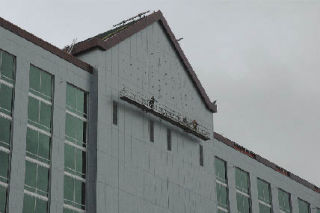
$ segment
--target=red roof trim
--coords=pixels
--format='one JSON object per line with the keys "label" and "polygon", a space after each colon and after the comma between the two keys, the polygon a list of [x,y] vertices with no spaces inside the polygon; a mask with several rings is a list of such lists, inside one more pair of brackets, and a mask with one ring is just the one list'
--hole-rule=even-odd
{"label": "red roof trim", "polygon": [[219,141],[236,150],[259,162],[281,174],[288,177],[293,180],[316,192],[320,194],[320,188],[304,179],[298,176],[270,161],[241,146],[238,144],[223,136],[218,133],[214,132],[214,138]]}
{"label": "red roof trim", "polygon": [[185,55],[175,37],[163,15],[160,10],[158,11],[137,21],[137,22],[129,26],[115,35],[104,41],[101,39],[95,37],[78,43],[73,47],[72,54],[77,55],[84,53],[95,48],[98,48],[102,50],[107,50],[129,37],[157,21],[159,21],[164,30],[168,37],[176,52],[184,66],[188,74],[200,95],[206,106],[213,113],[217,112],[217,105],[211,102],[200,82],[197,76]]}
{"label": "red roof trim", "polygon": [[24,30],[8,21],[0,17],[0,26],[5,29],[23,38],[28,41],[33,43],[38,46],[67,61],[82,69],[91,73],[93,72],[93,67],[90,65],[65,52],[49,43]]}

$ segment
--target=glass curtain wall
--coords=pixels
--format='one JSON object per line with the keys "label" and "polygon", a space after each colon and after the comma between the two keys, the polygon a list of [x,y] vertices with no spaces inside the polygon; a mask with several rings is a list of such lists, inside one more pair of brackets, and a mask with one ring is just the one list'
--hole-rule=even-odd
{"label": "glass curtain wall", "polygon": [[11,145],[11,136],[13,104],[14,95],[15,75],[15,70],[16,66],[15,57],[12,55],[0,50],[0,131],[0,169],[0,213],[6,212],[7,206],[8,189],[9,177],[10,161]]}
{"label": "glass curtain wall", "polygon": [[51,138],[52,134],[52,125],[53,81],[53,76],[42,70],[32,65],[31,64],[29,74],[28,112],[28,119],[26,141],[26,158],[25,175],[24,196],[23,211],[24,213],[41,212],[48,212],[49,177],[50,169]]}
{"label": "glass curtain wall", "polygon": [[87,137],[87,94],[83,91],[69,84],[67,85],[66,110],[66,118],[64,154],[65,158],[64,167],[64,213],[68,213],[85,212],[85,200],[86,166]]}
{"label": "glass curtain wall", "polygon": [[229,205],[228,192],[227,175],[227,171],[226,162],[218,158],[215,158],[215,162],[216,182],[216,189],[218,208],[218,213],[225,213],[229,212]]}
{"label": "glass curtain wall", "polygon": [[246,172],[238,168],[236,168],[235,172],[236,192],[237,207],[238,213],[250,213],[251,211],[251,205],[250,188],[250,184],[249,173]]}

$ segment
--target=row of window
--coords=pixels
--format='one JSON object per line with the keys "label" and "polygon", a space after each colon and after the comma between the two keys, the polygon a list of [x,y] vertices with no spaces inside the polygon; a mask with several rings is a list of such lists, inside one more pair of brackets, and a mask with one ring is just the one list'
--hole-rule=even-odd
{"label": "row of window", "polygon": [[[250,213],[251,211],[250,180],[249,173],[237,167],[235,170],[236,202],[237,202],[237,209],[239,213]],[[229,212],[229,207],[227,173],[227,163],[219,158],[215,158],[216,184],[216,189],[218,208],[218,213],[225,213]],[[258,200],[259,210],[260,213],[272,213],[272,201],[270,183],[267,182],[257,177]],[[291,198],[289,193],[279,188],[278,191],[278,199],[280,211],[284,213],[292,213],[291,202]],[[299,198],[298,201],[299,213],[310,213],[310,204],[307,202]],[[316,213],[320,213],[320,209],[318,209]]]}
{"label": "row of window", "polygon": [[[26,140],[25,177],[24,189],[23,212],[30,213],[34,212],[41,213],[48,212],[49,193],[50,181],[52,124],[53,88],[54,77],[50,74],[32,65],[31,64],[29,72],[28,111],[28,116]],[[65,151],[64,174],[64,212],[85,212],[86,153],[87,147],[87,93],[67,83],[66,96],[66,113],[64,153]],[[0,147],[0,213],[5,213],[7,209],[8,188],[10,169],[11,145],[11,128],[14,93],[15,73],[16,66],[15,57],[0,49]]]}
{"label": "row of window", "polygon": [[0,160],[1,164],[0,169],[0,213],[6,212],[8,188],[10,169],[11,143],[11,133],[12,117],[13,101],[14,95],[15,77],[15,57],[11,55],[4,51],[0,51],[0,113]]}

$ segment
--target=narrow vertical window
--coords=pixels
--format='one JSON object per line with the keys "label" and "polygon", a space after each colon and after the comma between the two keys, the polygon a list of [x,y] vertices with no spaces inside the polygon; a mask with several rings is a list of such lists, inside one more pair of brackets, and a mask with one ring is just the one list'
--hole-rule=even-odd
{"label": "narrow vertical window", "polygon": [[300,213],[310,213],[310,204],[307,202],[299,198],[298,200],[299,212]]}
{"label": "narrow vertical window", "polygon": [[291,201],[290,194],[286,192],[281,189],[279,189],[278,192],[278,197],[280,212],[285,213],[291,213],[291,204],[290,199]]}
{"label": "narrow vertical window", "polygon": [[0,212],[6,212],[7,206],[7,201],[9,177],[10,164],[11,144],[11,129],[12,119],[13,103],[15,79],[15,72],[16,66],[15,57],[1,50],[0,51],[0,131],[0,160],[1,164],[0,169]]}
{"label": "narrow vertical window", "polygon": [[227,175],[226,162],[218,158],[215,158],[215,162],[216,182],[216,188],[217,200],[218,206],[217,204],[218,209],[217,213],[228,213],[229,211],[229,205],[228,192]]}
{"label": "narrow vertical window", "polygon": [[237,208],[238,212],[245,213],[250,213],[251,211],[251,207],[250,188],[250,182],[249,173],[246,172],[238,168],[236,168],[235,172],[236,192]]}
{"label": "narrow vertical window", "polygon": [[167,150],[170,151],[172,150],[172,142],[171,139],[172,141],[171,134],[171,130],[169,129],[167,129]]}
{"label": "narrow vertical window", "polygon": [[66,122],[65,131],[64,160],[64,212],[85,212],[85,193],[86,171],[86,163],[87,141],[87,93],[69,84],[67,84],[66,107]]}
{"label": "narrow vertical window", "polygon": [[259,211],[261,213],[271,213],[272,211],[272,206],[270,184],[263,180],[258,178],[257,181],[258,193]]}
{"label": "narrow vertical window", "polygon": [[118,121],[118,106],[117,102],[113,102],[113,124],[116,125],[117,125]]}
{"label": "narrow vertical window", "polygon": [[204,166],[204,160],[203,151],[203,147],[200,143],[199,148],[199,160],[200,166]]}
{"label": "narrow vertical window", "polygon": [[50,152],[52,132],[52,120],[53,86],[53,76],[36,67],[31,65],[29,73],[29,86],[28,109],[28,119],[26,139],[26,161],[24,193],[23,212],[48,212],[49,177],[50,169]]}
{"label": "narrow vertical window", "polygon": [[152,142],[154,142],[154,122],[151,120],[149,120],[149,140]]}

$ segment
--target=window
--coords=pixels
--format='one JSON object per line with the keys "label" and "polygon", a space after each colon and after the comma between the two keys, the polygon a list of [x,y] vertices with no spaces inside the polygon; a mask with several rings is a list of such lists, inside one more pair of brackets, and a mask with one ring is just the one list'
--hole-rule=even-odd
{"label": "window", "polygon": [[151,142],[154,142],[154,122],[151,120],[149,120],[149,138]]}
{"label": "window", "polygon": [[23,208],[23,213],[24,213],[36,212],[34,213],[42,212],[40,213],[49,211],[48,210],[48,206],[47,202],[41,199],[28,194],[26,194],[24,195]]}
{"label": "window", "polygon": [[317,208],[317,213],[320,213],[320,208]]}
{"label": "window", "polygon": [[203,150],[203,147],[200,143],[199,148],[199,160],[200,166],[204,166]]}
{"label": "window", "polygon": [[299,213],[309,213],[310,211],[310,204],[307,202],[303,200],[299,199],[298,198]]}
{"label": "window", "polygon": [[290,213],[291,211],[291,209],[290,194],[286,192],[281,189],[279,189],[278,192],[278,198],[280,211],[284,213]]}
{"label": "window", "polygon": [[258,192],[259,210],[260,213],[270,213],[272,212],[271,197],[270,184],[266,182],[265,181],[258,178],[257,181]]}
{"label": "window", "polygon": [[113,102],[113,124],[116,125],[117,125],[118,121],[118,106],[117,102]]}
{"label": "window", "polygon": [[215,158],[215,162],[216,182],[216,189],[218,208],[218,212],[220,213],[224,213],[229,212],[229,205],[228,192],[227,175],[226,166],[226,162],[218,158]]}
{"label": "window", "polygon": [[170,151],[172,150],[172,146],[171,135],[171,130],[169,129],[167,129],[167,150]]}
{"label": "window", "polygon": [[0,212],[6,212],[7,204],[7,200],[9,177],[10,164],[11,144],[11,131],[12,115],[13,105],[15,77],[15,69],[16,64],[14,56],[4,51],[0,50],[0,131],[0,160],[1,164],[0,169]]}
{"label": "window", "polygon": [[235,172],[236,192],[237,208],[239,213],[250,213],[251,211],[251,207],[250,188],[250,184],[249,173],[246,172],[238,168],[236,168]]}
{"label": "window", "polygon": [[69,84],[67,86],[66,127],[65,128],[64,163],[64,212],[83,212],[85,209],[85,194],[86,162],[87,140],[87,94],[83,91]]}
{"label": "window", "polygon": [[32,65],[31,64],[29,75],[28,121],[26,139],[26,158],[24,195],[23,212],[48,212],[49,177],[50,171],[50,163],[52,120],[53,80],[53,76],[42,70]]}

